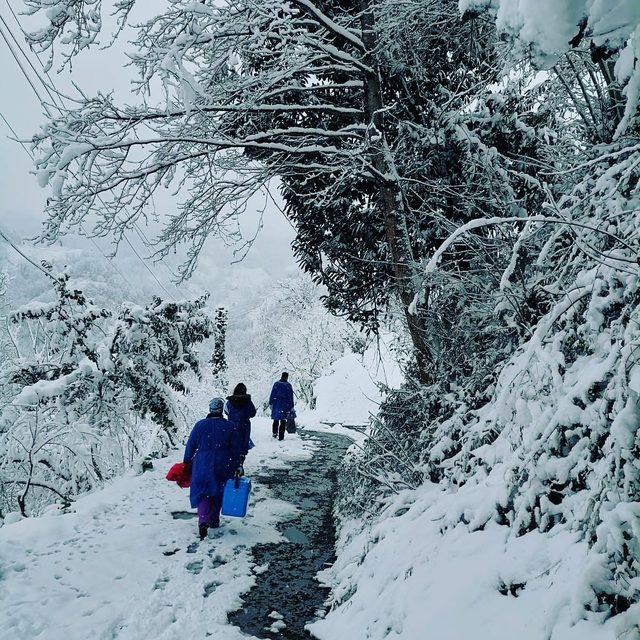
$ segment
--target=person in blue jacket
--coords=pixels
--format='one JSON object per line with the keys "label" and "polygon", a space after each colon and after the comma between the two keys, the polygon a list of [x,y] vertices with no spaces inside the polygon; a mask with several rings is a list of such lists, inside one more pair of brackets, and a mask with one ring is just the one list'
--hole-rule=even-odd
{"label": "person in blue jacket", "polygon": [[278,437],[280,441],[284,439],[286,423],[290,413],[294,407],[293,389],[291,385],[288,381],[288,373],[283,371],[280,381],[274,383],[269,400],[269,404],[271,408],[271,416],[273,421],[272,434],[274,438]]}
{"label": "person in blue jacket", "polygon": [[224,402],[222,398],[213,398],[209,404],[209,413],[206,418],[197,422],[188,438],[183,459],[184,463],[191,465],[190,503],[192,508],[197,508],[200,540],[204,539],[209,528],[219,528],[223,492],[226,481],[241,471],[242,441],[241,433],[237,426],[222,417]]}
{"label": "person in blue jacket", "polygon": [[240,382],[234,389],[233,394],[227,397],[224,411],[229,421],[236,425],[240,432],[241,440],[241,463],[244,463],[244,459],[247,454],[250,447],[251,424],[250,419],[256,416],[256,409],[251,399],[251,395],[247,394],[247,386]]}

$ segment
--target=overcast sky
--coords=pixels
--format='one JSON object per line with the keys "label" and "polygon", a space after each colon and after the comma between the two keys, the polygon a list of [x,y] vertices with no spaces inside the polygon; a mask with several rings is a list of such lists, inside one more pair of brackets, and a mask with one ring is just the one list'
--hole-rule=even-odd
{"label": "overcast sky", "polygon": [[[295,265],[290,247],[293,234],[292,228],[275,206],[269,205],[264,215],[263,228],[249,256],[239,265],[232,265],[233,252],[221,243],[213,240],[206,246],[200,268],[186,289],[190,291],[206,288],[219,297],[234,296],[229,288],[231,281],[251,282],[253,278],[262,286],[270,279],[278,278],[293,270]],[[25,238],[36,234],[43,219],[43,206],[48,191],[39,187],[33,175],[31,160],[20,145],[9,139],[10,133],[5,123],[0,118],[0,225],[15,238]],[[107,51],[94,51],[80,56],[74,63],[73,73],[51,74],[57,86],[64,91],[72,91],[70,79],[81,86],[90,95],[99,89],[105,92],[114,90],[119,98],[133,102],[136,98],[129,95],[129,84],[133,71],[123,66],[125,61],[124,48],[132,46],[122,39]],[[41,105],[11,54],[4,40],[0,38],[0,111],[20,136],[29,139],[45,119]],[[146,281],[145,291],[155,286],[149,274],[130,251],[123,250],[116,259],[116,263],[134,277]],[[8,8],[6,0],[0,0],[0,15],[22,44],[23,38],[15,19]],[[244,225],[248,232],[254,231],[260,219],[256,210],[247,216]],[[85,248],[97,253],[96,249],[85,240],[70,238],[63,242],[69,246]],[[168,284],[169,270],[163,266],[154,266],[148,262],[160,278],[175,292]],[[22,0],[7,0],[17,15],[22,9]],[[141,253],[148,254],[140,240],[132,235],[130,239]],[[108,253],[111,248],[107,239],[97,239],[104,253]],[[35,56],[23,45],[34,65],[40,68]],[[29,28],[28,18],[19,17],[23,27]],[[145,7],[158,6],[159,2],[145,3]],[[38,249],[34,247],[32,256],[38,257]],[[147,234],[152,237],[154,229],[147,229]],[[5,25],[0,21],[0,28],[6,32]],[[37,89],[44,93],[44,89],[36,84]]]}

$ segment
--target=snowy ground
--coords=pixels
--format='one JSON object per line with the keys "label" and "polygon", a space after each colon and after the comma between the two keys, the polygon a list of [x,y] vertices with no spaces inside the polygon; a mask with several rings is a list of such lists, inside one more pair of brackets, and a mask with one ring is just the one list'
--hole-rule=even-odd
{"label": "snowy ground", "polygon": [[[174,640],[187,633],[189,638],[231,640],[247,637],[226,622],[227,613],[241,606],[241,596],[251,588],[264,568],[253,566],[249,549],[256,543],[285,542],[274,526],[277,521],[292,515],[293,506],[270,497],[267,488],[254,484],[251,509],[245,520],[225,518],[219,536],[195,545],[197,524],[194,519],[174,519],[171,512],[190,511],[187,492],[163,479],[169,466],[180,459],[181,452],[154,463],[154,470],[138,476],[124,477],[77,501],[69,514],[49,513],[40,518],[28,519],[0,528],[0,640],[29,640],[34,637],[49,640]],[[280,443],[270,437],[270,421],[258,418],[254,421],[252,437],[256,443],[244,468],[249,476],[264,468],[281,468],[291,462],[311,456],[311,450],[295,435]]]}
{"label": "snowy ground", "polygon": [[[587,563],[587,545],[575,535],[565,531],[554,535],[535,532],[519,537],[511,536],[507,527],[489,523],[484,530],[471,532],[465,524],[455,525],[462,503],[471,499],[464,491],[448,493],[431,484],[417,490],[402,492],[369,526],[355,521],[344,525],[337,546],[338,559],[334,566],[322,572],[323,581],[332,588],[334,603],[326,618],[310,625],[311,632],[321,640],[555,640],[638,640],[638,635],[620,632],[632,622],[625,613],[602,624],[596,613],[587,621],[575,586]],[[450,527],[443,536],[442,527]]]}

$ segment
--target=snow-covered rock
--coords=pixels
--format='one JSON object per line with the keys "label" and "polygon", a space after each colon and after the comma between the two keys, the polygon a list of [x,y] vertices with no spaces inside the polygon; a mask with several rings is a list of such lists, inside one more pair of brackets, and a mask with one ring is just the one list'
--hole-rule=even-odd
{"label": "snow-covered rock", "polygon": [[23,520],[23,516],[18,512],[9,512],[4,517],[3,523],[5,526],[13,524]]}

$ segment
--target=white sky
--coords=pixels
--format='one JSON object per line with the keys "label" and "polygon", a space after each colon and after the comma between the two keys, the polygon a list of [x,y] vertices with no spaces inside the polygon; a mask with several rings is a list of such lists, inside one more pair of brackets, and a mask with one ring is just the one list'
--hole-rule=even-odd
{"label": "white sky", "polygon": [[[235,303],[224,299],[237,297],[235,282],[245,282],[249,287],[254,280],[262,285],[270,280],[279,278],[296,268],[290,246],[294,234],[289,224],[272,203],[265,212],[263,228],[249,256],[240,265],[232,265],[233,252],[219,241],[211,240],[205,249],[199,268],[193,279],[183,290],[194,293],[203,287],[211,291],[216,303]],[[8,138],[9,132],[4,122],[0,121],[0,225],[16,239],[36,235],[43,218],[43,207],[48,191],[39,187],[33,175],[31,161],[21,146]],[[57,87],[70,92],[70,77],[87,93],[115,91],[118,97],[128,99],[128,89],[133,70],[122,67],[126,59],[123,51],[132,46],[123,37],[108,50],[82,54],[74,63],[72,73],[55,74],[55,66],[51,73]],[[4,40],[0,39],[0,111],[20,136],[29,139],[45,119],[40,103],[13,58]],[[149,292],[158,286],[131,252],[123,249],[114,261],[132,278],[144,283],[144,291]],[[7,1],[18,15],[22,8],[22,0],[0,0],[0,14],[22,44],[23,37],[7,5]],[[63,241],[66,246],[89,248],[96,254],[95,248],[84,239],[70,238]],[[169,269],[149,263],[160,279],[175,293],[175,289],[168,284]],[[258,222],[258,213],[249,213],[245,222],[247,230],[254,231]],[[149,254],[139,239],[131,235],[130,239],[142,255]],[[109,241],[103,238],[96,240],[106,254],[110,251]],[[142,0],[138,3],[147,9],[160,3]],[[37,69],[41,68],[34,55],[23,45]],[[20,17],[23,26],[28,28],[32,18]],[[32,256],[39,257],[39,249],[32,248]],[[153,237],[153,229],[146,229],[146,236]],[[44,89],[36,83],[37,88],[43,95]],[[99,255],[97,261],[106,262]],[[108,5],[103,11],[109,13]]]}

